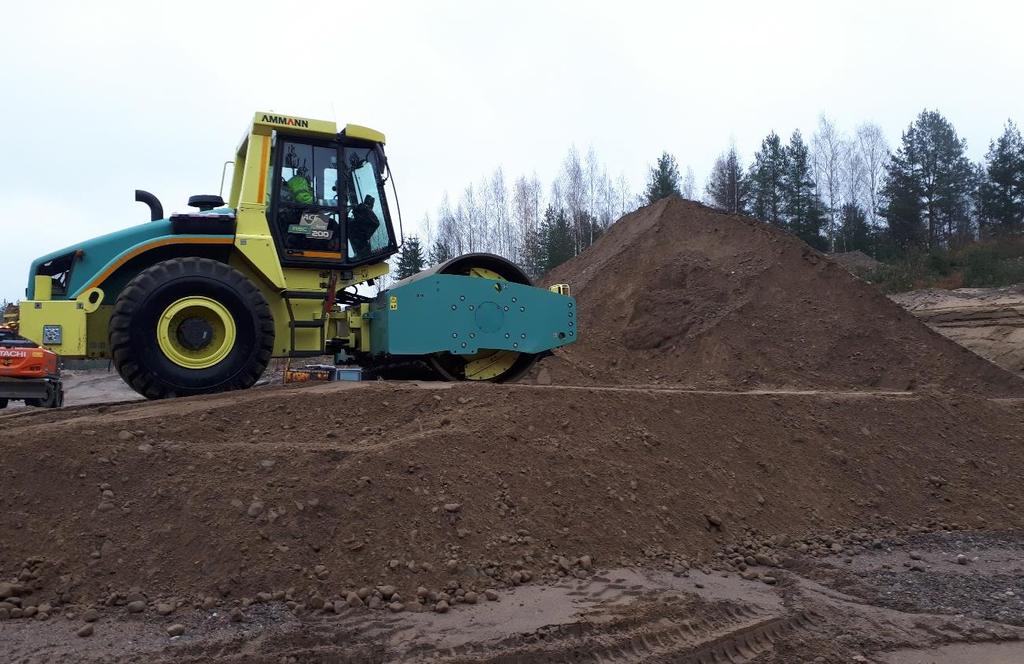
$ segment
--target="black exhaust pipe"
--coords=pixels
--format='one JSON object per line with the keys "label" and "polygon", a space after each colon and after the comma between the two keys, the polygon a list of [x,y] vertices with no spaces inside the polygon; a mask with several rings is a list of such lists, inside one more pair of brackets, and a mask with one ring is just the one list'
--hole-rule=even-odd
{"label": "black exhaust pipe", "polygon": [[162,205],[156,196],[149,192],[137,189],[135,192],[135,201],[145,203],[150,209],[151,221],[159,220],[164,218]]}

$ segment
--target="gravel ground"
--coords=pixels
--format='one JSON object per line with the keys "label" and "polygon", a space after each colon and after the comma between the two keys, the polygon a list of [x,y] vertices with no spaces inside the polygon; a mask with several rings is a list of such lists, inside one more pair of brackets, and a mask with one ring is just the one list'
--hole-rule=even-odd
{"label": "gravel ground", "polygon": [[1012,625],[1024,625],[1024,561],[1021,550],[1022,535],[1018,533],[951,532],[917,535],[885,545],[888,550],[862,555],[846,566],[858,580],[852,585],[852,592],[864,595],[874,603],[902,611],[961,615]]}

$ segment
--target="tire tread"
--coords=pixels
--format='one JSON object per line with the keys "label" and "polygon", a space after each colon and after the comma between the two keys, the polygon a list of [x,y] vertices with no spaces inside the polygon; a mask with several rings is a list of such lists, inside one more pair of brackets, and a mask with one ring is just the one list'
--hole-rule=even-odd
{"label": "tire tread", "polygon": [[[197,257],[173,258],[154,264],[136,275],[122,291],[115,304],[108,327],[109,348],[113,364],[124,381],[137,392],[149,399],[155,399],[249,388],[259,379],[272,357],[275,333],[274,319],[268,303],[258,288],[244,275],[228,265],[212,259]],[[150,370],[146,369],[133,355],[131,339],[133,317],[153,289],[168,280],[186,278],[192,275],[217,280],[237,290],[242,296],[249,310],[254,313],[257,321],[257,335],[256,347],[248,363],[227,381],[209,388],[184,391],[175,389]]]}

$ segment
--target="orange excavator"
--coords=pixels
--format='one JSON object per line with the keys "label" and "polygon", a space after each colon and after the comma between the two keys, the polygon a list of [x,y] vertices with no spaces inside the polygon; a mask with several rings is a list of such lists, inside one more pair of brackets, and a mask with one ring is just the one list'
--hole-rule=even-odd
{"label": "orange excavator", "polygon": [[56,408],[62,406],[64,397],[58,355],[17,334],[9,327],[0,325],[0,408],[5,408],[10,400],[23,400],[29,406]]}

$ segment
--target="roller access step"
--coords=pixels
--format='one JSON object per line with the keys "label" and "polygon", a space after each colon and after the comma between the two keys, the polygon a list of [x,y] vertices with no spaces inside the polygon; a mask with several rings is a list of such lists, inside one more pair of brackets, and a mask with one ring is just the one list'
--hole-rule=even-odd
{"label": "roller access step", "polygon": [[[289,318],[291,357],[313,357],[325,354],[327,314],[328,291],[281,290],[281,295],[285,303]],[[293,300],[310,300],[323,302],[324,312],[320,319],[313,320],[296,320],[292,304]],[[319,331],[319,349],[314,351],[296,351],[296,333],[297,329],[315,329]]]}
{"label": "roller access step", "polygon": [[317,300],[323,301],[327,298],[328,292],[326,291],[307,291],[285,290],[281,292],[282,297],[286,299],[294,299]]}

